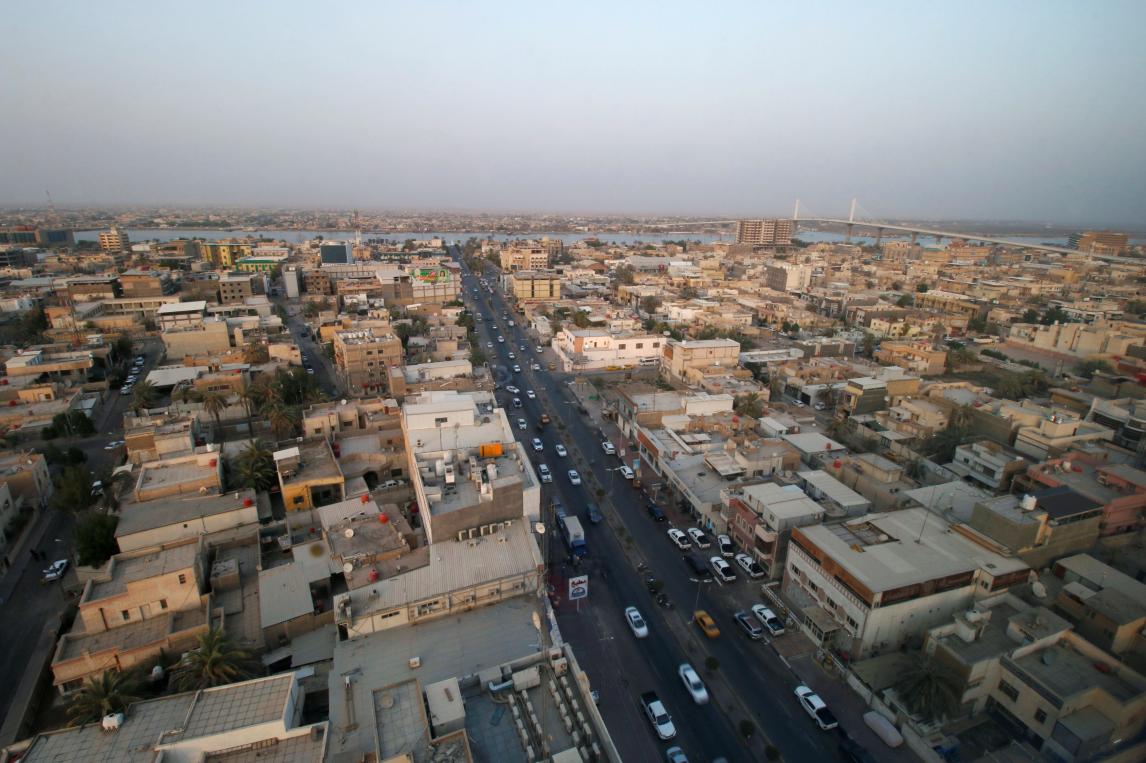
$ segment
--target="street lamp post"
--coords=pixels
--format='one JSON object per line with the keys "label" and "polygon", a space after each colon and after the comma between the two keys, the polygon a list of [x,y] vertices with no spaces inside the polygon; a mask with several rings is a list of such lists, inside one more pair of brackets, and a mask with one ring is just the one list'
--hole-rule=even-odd
{"label": "street lamp post", "polygon": [[699,605],[699,598],[702,584],[714,582],[712,579],[704,579],[699,577],[697,578],[689,578],[689,581],[697,584],[697,589],[694,603],[693,612],[695,612]]}

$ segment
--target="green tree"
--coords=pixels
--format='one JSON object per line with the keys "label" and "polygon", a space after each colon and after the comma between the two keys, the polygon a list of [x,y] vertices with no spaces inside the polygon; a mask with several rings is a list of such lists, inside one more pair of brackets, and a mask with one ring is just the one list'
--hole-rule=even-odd
{"label": "green tree", "polygon": [[272,452],[260,440],[251,440],[237,457],[235,477],[239,485],[262,492],[269,490],[276,482],[276,471]]}
{"label": "green tree", "polygon": [[56,479],[55,491],[52,497],[52,504],[56,509],[78,513],[88,508],[93,503],[92,488],[92,476],[90,471],[86,466],[80,465],[66,467]]}
{"label": "green tree", "polygon": [[896,686],[896,691],[911,711],[926,722],[938,721],[952,716],[958,711],[961,704],[961,680],[957,674],[933,658],[920,654],[908,670],[904,672]]}
{"label": "green tree", "polygon": [[689,300],[697,298],[699,294],[698,290],[694,287],[690,285],[686,285],[680,289],[679,294],[680,299],[685,300]]}
{"label": "green tree", "polygon": [[240,681],[255,675],[255,664],[248,652],[238,647],[221,628],[212,628],[199,636],[197,646],[187,653],[183,661],[172,670],[171,677],[172,683],[178,690],[185,691],[204,689]]}
{"label": "green tree", "polygon": [[120,550],[114,536],[118,520],[116,516],[95,511],[84,512],[78,520],[73,531],[73,539],[75,547],[77,563],[83,566],[100,566]]}
{"label": "green tree", "polygon": [[1096,372],[1111,373],[1115,370],[1108,361],[1099,359],[1083,361],[1076,365],[1074,369],[1075,373],[1087,379],[1092,379]]}
{"label": "green tree", "polygon": [[131,404],[132,409],[137,413],[151,408],[155,403],[157,396],[157,391],[151,382],[145,380],[139,382],[134,386]]}
{"label": "green tree", "polygon": [[133,355],[134,343],[130,336],[126,335],[121,335],[115,340],[114,348],[116,355],[120,358],[125,360]]}
{"label": "green tree", "polygon": [[662,303],[661,299],[654,295],[644,297],[640,301],[640,309],[645,313],[650,315],[656,312],[661,307]]}
{"label": "green tree", "polygon": [[898,298],[896,302],[896,306],[903,308],[912,306],[914,303],[914,297],[909,294],[904,294]]}
{"label": "green tree", "polygon": [[575,326],[579,328],[586,328],[590,326],[591,321],[587,312],[577,309],[579,310],[574,311],[572,320]]}
{"label": "green tree", "polygon": [[865,332],[861,345],[861,354],[865,357],[871,359],[874,355],[875,349],[878,343],[878,340],[876,336],[870,332]]}
{"label": "green tree", "polygon": [[303,307],[303,316],[310,319],[316,318],[320,314],[321,310],[319,306],[316,302],[310,301]]}
{"label": "green tree", "polygon": [[72,726],[97,722],[107,715],[124,711],[127,706],[139,699],[136,693],[139,688],[138,675],[133,671],[124,672],[113,670],[107,670],[97,676],[91,677],[84,682],[83,686],[68,698],[67,712]]}
{"label": "green tree", "polygon": [[916,292],[921,293],[926,293],[929,289],[928,284],[924,283],[918,283],[916,286]]}
{"label": "green tree", "polygon": [[1070,317],[1060,306],[1053,306],[1044,313],[1040,322],[1044,325],[1051,325],[1055,323],[1066,323],[1070,322]]}
{"label": "green tree", "polygon": [[978,356],[971,350],[965,347],[961,347],[948,351],[948,361],[952,368],[955,369],[978,362]]}
{"label": "green tree", "polygon": [[296,424],[295,418],[288,407],[283,405],[272,405],[263,412],[276,437],[281,440],[289,437],[294,436]]}
{"label": "green tree", "polygon": [[259,342],[249,342],[244,345],[243,354],[243,359],[245,363],[255,365],[261,364],[269,362],[270,358],[269,350],[267,346]]}
{"label": "green tree", "polygon": [[734,400],[734,411],[738,414],[752,418],[760,418],[764,413],[764,405],[758,393],[753,392],[738,396]]}
{"label": "green tree", "polygon": [[215,391],[210,391],[205,394],[203,400],[203,404],[204,410],[212,417],[214,424],[214,431],[213,436],[216,441],[220,441],[221,421],[221,414],[228,406],[225,396]]}

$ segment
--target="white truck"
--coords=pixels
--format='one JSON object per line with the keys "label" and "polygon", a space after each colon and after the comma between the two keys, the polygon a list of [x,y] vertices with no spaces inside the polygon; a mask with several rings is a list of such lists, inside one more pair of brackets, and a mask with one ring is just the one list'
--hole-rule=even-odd
{"label": "white truck", "polygon": [[674,738],[676,733],[672,720],[665,707],[655,692],[649,692],[641,693],[641,702],[645,712],[660,739],[667,740]]}

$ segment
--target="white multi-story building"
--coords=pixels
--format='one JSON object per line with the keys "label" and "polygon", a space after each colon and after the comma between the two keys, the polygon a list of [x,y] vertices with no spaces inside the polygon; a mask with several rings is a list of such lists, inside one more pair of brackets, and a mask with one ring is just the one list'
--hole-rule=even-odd
{"label": "white multi-story building", "polygon": [[811,281],[812,271],[811,266],[791,263],[769,264],[766,269],[766,278],[768,287],[778,291],[801,291],[807,288]]}
{"label": "white multi-story building", "polygon": [[561,362],[563,371],[569,372],[658,365],[667,340],[662,335],[628,332],[614,334],[602,329],[571,329],[558,332],[553,341],[552,346]]}

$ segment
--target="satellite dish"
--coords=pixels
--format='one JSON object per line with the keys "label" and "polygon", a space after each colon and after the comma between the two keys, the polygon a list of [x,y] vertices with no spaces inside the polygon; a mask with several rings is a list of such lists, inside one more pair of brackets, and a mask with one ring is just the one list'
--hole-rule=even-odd
{"label": "satellite dish", "polygon": [[353,528],[346,528],[343,533],[344,537],[348,538],[353,538],[355,534]]}
{"label": "satellite dish", "polygon": [[345,574],[350,574],[353,572],[354,566],[351,562],[346,562],[342,565],[342,569]]}

